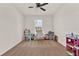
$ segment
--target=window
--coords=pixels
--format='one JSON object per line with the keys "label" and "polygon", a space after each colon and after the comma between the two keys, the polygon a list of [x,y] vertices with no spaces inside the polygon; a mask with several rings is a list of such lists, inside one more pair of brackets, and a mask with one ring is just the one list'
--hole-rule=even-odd
{"label": "window", "polygon": [[35,20],[35,27],[42,27],[43,25],[43,21],[41,20]]}
{"label": "window", "polygon": [[39,19],[37,20],[35,20],[35,30],[37,37],[41,38],[39,37],[43,36],[42,30],[43,28],[43,20]]}

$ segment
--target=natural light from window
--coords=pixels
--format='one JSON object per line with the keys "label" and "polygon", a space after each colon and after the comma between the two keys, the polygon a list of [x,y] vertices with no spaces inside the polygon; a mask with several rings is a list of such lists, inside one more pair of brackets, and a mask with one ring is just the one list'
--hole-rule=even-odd
{"label": "natural light from window", "polygon": [[39,19],[37,20],[35,20],[35,27],[42,27],[43,25],[43,21]]}

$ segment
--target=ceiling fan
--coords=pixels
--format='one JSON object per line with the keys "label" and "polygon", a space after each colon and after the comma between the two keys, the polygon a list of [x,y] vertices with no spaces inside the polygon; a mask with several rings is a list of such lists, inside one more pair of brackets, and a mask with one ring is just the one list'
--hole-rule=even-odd
{"label": "ceiling fan", "polygon": [[[36,4],[36,8],[40,8],[41,10],[45,11],[47,10],[42,7],[48,4],[49,3],[42,3],[44,4],[38,3],[34,3]],[[34,8],[34,6],[29,6],[29,8]]]}

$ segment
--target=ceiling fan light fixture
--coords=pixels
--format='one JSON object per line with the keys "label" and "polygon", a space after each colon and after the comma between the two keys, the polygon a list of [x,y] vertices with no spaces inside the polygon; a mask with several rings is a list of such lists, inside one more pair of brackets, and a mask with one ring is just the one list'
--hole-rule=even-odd
{"label": "ceiling fan light fixture", "polygon": [[[36,4],[36,8],[40,8],[41,10],[45,11],[47,10],[42,7],[48,4],[49,3],[41,3],[43,4],[39,3],[34,3]],[[28,7],[31,8],[35,8],[32,6]]]}

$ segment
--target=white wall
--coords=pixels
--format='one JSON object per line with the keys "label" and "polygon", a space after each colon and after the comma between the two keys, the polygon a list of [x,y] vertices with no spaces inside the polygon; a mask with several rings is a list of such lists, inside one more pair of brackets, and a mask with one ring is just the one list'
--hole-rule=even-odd
{"label": "white wall", "polygon": [[43,20],[43,29],[44,33],[46,33],[51,30],[53,31],[53,27],[52,23],[54,23],[50,20],[52,20],[52,16],[48,15],[50,16],[46,15],[42,16],[43,15],[37,16],[39,15],[27,15],[25,18],[25,28],[26,28],[30,29],[32,33],[35,33],[35,27],[34,20],[41,19]]}
{"label": "white wall", "polygon": [[17,44],[22,40],[22,36],[23,32],[22,33],[23,29],[23,23],[22,22],[23,18],[21,14],[20,16],[20,13],[13,7],[9,4],[0,4],[0,55],[1,55],[7,51],[8,50],[15,46]]}
{"label": "white wall", "polygon": [[65,5],[61,8],[62,9],[57,12],[59,13],[57,13],[53,16],[54,22],[54,28],[55,32],[58,36],[59,38],[59,42],[65,46],[66,42],[65,44],[66,40],[65,38],[66,36],[65,35],[72,32],[74,33],[78,33],[79,35],[79,26],[78,28],[79,22],[79,4],[63,4]]}

